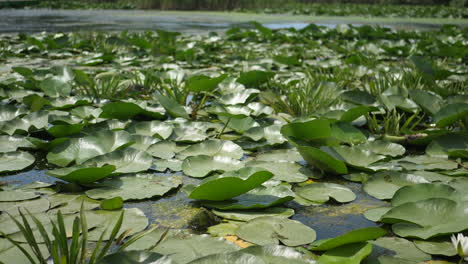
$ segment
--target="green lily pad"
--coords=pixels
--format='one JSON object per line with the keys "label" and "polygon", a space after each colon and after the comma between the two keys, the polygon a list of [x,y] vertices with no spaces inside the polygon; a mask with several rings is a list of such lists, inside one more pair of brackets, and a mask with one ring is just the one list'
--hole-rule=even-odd
{"label": "green lily pad", "polygon": [[269,245],[267,246],[252,246],[238,251],[211,255],[197,259],[191,262],[191,264],[210,264],[214,263],[219,264],[242,264],[246,263],[265,264],[280,264],[284,263],[293,264],[308,264],[313,263],[311,259],[292,248],[278,245]]}
{"label": "green lily pad", "polygon": [[27,109],[19,107],[13,106],[15,105],[1,104],[0,107],[0,122],[2,122],[12,120],[21,115],[27,114],[26,113],[26,111]]}
{"label": "green lily pad", "polygon": [[74,182],[86,184],[87,183],[91,183],[102,179],[112,174],[116,169],[114,165],[105,165],[92,167],[81,165],[71,167],[52,170],[47,170],[46,174],[68,182]]}
{"label": "green lily pad", "polygon": [[321,149],[305,146],[298,146],[298,150],[302,157],[310,164],[316,167],[321,170],[332,173],[337,174],[345,174],[349,172],[344,162],[340,160]]}
{"label": "green lily pad", "polygon": [[443,105],[443,99],[438,95],[430,91],[428,91],[420,89],[413,89],[409,91],[409,93],[414,102],[415,102],[427,113],[433,115],[439,111]]}
{"label": "green lily pad", "polygon": [[318,141],[319,142],[324,140],[330,137],[332,132],[330,123],[328,120],[320,119],[310,120],[312,121],[302,122],[293,122],[286,125],[282,127],[281,132],[285,137],[294,141],[301,140],[314,143]]}
{"label": "green lily pad", "polygon": [[32,165],[35,161],[35,157],[27,152],[16,151],[14,152],[0,153],[0,173],[23,170],[24,169]]}
{"label": "green lily pad", "polygon": [[[376,257],[383,255],[391,256],[398,259],[415,261],[419,263],[420,262],[426,261],[431,259],[431,256],[423,252],[416,247],[412,242],[402,238],[394,237],[382,237],[370,243],[374,244],[374,252],[376,253]],[[373,254],[368,258],[373,258]]]}
{"label": "green lily pad", "polygon": [[415,240],[414,243],[417,248],[422,251],[428,254],[434,255],[453,256],[457,255],[457,251],[454,247],[451,241],[444,240],[440,239],[435,239],[437,240],[425,240],[427,241],[421,240]]}
{"label": "green lily pad", "polygon": [[258,70],[254,70],[252,71],[244,72],[240,74],[239,78],[236,81],[239,83],[244,85],[249,88],[249,87],[256,88],[269,81],[275,74],[271,72],[267,72]]}
{"label": "green lily pad", "polygon": [[207,76],[201,75],[192,76],[187,82],[186,87],[189,91],[198,92],[210,92],[214,90],[227,76],[228,75],[224,74],[218,77],[214,78],[211,78]]}
{"label": "green lily pad", "polygon": [[166,122],[156,121],[142,121],[140,122],[135,122],[131,123],[127,129],[126,129],[129,133],[134,134],[153,137],[157,137],[161,139],[166,139],[170,137],[173,131],[173,126],[170,124]]}
{"label": "green lily pad", "polygon": [[183,150],[176,155],[178,159],[182,160],[188,157],[201,155],[214,156],[220,156],[229,157],[233,159],[238,159],[243,158],[244,152],[240,146],[231,141],[212,139],[191,146]]}
{"label": "green lily pad", "polygon": [[363,150],[357,147],[338,146],[332,148],[338,155],[342,157],[343,161],[347,164],[356,168],[363,169],[367,169],[372,164],[385,158],[385,156],[379,155],[369,151]]}
{"label": "green lily pad", "polygon": [[152,264],[156,263],[161,264],[170,264],[175,263],[168,256],[164,256],[160,254],[151,252],[143,251],[122,251],[124,252],[119,252],[107,255],[103,258],[98,261],[97,264],[113,264],[117,263],[122,264]]}
{"label": "green lily pad", "polygon": [[460,119],[466,117],[468,114],[468,104],[466,103],[452,103],[454,104],[449,104],[442,107],[434,116],[434,121],[438,127],[445,127],[454,123]]}
{"label": "green lily pad", "polygon": [[[30,200],[16,201],[4,202],[0,202],[0,211],[3,213],[7,213],[13,216],[19,215],[19,209],[25,211],[27,210],[33,214],[40,213],[47,211],[50,207],[50,202],[46,199],[34,199]],[[20,196],[21,194],[16,193],[13,194],[16,195]],[[26,193],[25,196],[30,194]]]}
{"label": "green lily pad", "polygon": [[445,158],[426,156],[406,156],[406,157],[399,159],[398,162],[399,165],[407,170],[452,170],[457,168],[458,164],[452,161]]}
{"label": "green lily pad", "polygon": [[351,231],[343,235],[333,238],[325,239],[313,242],[308,249],[315,251],[324,251],[348,244],[360,242],[364,242],[369,240],[373,240],[385,235],[387,233],[384,229],[377,227],[370,227],[366,228],[363,228]]}
{"label": "green lily pad", "polygon": [[468,158],[468,133],[451,133],[449,134],[443,135],[439,137],[434,140],[427,146],[426,150],[426,154],[430,156],[437,157],[445,158],[449,157],[454,158]]}
{"label": "green lily pad", "polygon": [[167,159],[169,160],[159,159],[161,160],[157,160],[153,161],[154,170],[161,172],[163,172],[169,169],[176,172],[178,171],[182,171],[182,166],[183,162],[179,160],[175,159]]}
{"label": "green lily pad", "polygon": [[356,147],[365,151],[370,151],[376,154],[394,157],[401,156],[405,154],[406,150],[403,146],[399,144],[386,141],[385,141],[377,140],[379,141],[374,141],[363,144],[356,146]]}
{"label": "green lily pad", "polygon": [[392,206],[398,206],[408,202],[415,202],[432,198],[446,198],[456,200],[460,200],[463,196],[455,189],[450,186],[445,184],[433,183],[422,183],[418,184],[405,186],[399,189],[394,195],[391,201]]}
{"label": "green lily pad", "polygon": [[189,119],[188,113],[187,112],[182,105],[181,105],[176,101],[172,98],[165,96],[161,94],[154,94],[158,101],[171,116],[175,118],[179,117],[187,119]]}
{"label": "green lily pad", "polygon": [[133,173],[145,171],[149,169],[152,165],[153,159],[148,153],[131,148],[124,148],[126,149],[117,150],[88,160],[82,165],[87,166],[98,167],[106,165],[112,165],[116,168],[115,173]]}
{"label": "green lily pad", "polygon": [[227,211],[211,210],[214,214],[225,219],[233,220],[238,221],[249,221],[256,218],[261,217],[267,216],[274,217],[279,217],[288,218],[294,215],[294,210],[289,208],[274,207],[272,208],[267,208],[263,210],[247,211],[243,211],[239,210],[235,211]]}
{"label": "green lily pad", "polygon": [[68,124],[64,125],[55,125],[51,127],[47,130],[48,133],[56,138],[65,137],[80,133],[84,126],[84,124]]}
{"label": "green lily pad", "polygon": [[284,218],[270,217],[260,217],[249,221],[245,224],[241,225],[236,231],[237,236],[242,239],[258,245],[266,245],[277,244],[280,242],[288,246],[297,246],[312,243],[316,238],[316,234],[314,230],[297,221]]}
{"label": "green lily pad", "polygon": [[246,89],[232,93],[228,93],[223,95],[219,98],[219,102],[222,104],[227,105],[231,105],[244,104],[250,102],[254,97],[260,93],[260,91],[256,89]]}
{"label": "green lily pad", "polygon": [[218,176],[214,176],[203,180],[189,195],[189,198],[195,199],[215,201],[221,201],[229,199],[245,193],[259,186],[266,181],[272,178],[273,174],[269,171],[258,168],[247,167],[236,171],[230,171]]}
{"label": "green lily pad", "polygon": [[346,143],[349,144],[356,144],[365,143],[367,140],[366,136],[358,129],[349,123],[347,122],[336,122],[331,125],[331,137],[340,142]]}
{"label": "green lily pad", "polygon": [[36,111],[38,112],[33,112],[25,116],[21,117],[17,117],[14,119],[0,123],[0,131],[1,131],[9,135],[19,134],[23,134],[45,128],[48,124],[49,112],[45,111]]}
{"label": "green lily pad", "polygon": [[363,242],[359,243],[356,243],[344,245],[327,251],[318,258],[318,262],[321,264],[358,264],[372,252],[372,244]]}
{"label": "green lily pad", "polygon": [[19,147],[20,148],[35,148],[34,144],[33,144],[24,137],[18,136],[13,136],[3,135],[1,136],[0,137],[0,153],[13,152],[17,151]]}
{"label": "green lily pad", "polygon": [[383,215],[381,221],[385,223],[393,223],[392,228],[393,232],[398,235],[404,237],[414,237],[422,239],[427,239],[438,236],[446,235],[459,232],[468,229],[468,224],[466,220],[468,213],[468,203],[464,202],[459,203],[445,198],[433,198],[415,202],[409,202],[393,208]]}
{"label": "green lily pad", "polygon": [[294,194],[289,187],[282,185],[272,186],[269,187],[261,186],[246,193],[226,201],[202,201],[205,206],[222,210],[238,210],[257,209],[273,207],[284,203],[290,201],[294,199]]}
{"label": "green lily pad", "polygon": [[388,212],[393,207],[376,207],[378,208],[373,208],[368,210],[363,214],[365,218],[371,221],[377,222],[380,221],[380,220],[384,214]]}
{"label": "green lily pad", "polygon": [[365,106],[358,106],[348,110],[341,116],[340,120],[346,122],[351,122],[366,114],[370,112],[378,111],[379,109],[375,107]]}
{"label": "green lily pad", "polygon": [[255,158],[256,161],[282,161],[299,162],[303,160],[302,157],[299,152],[295,149],[277,149],[273,150],[260,153],[257,154]]}
{"label": "green lily pad", "polygon": [[170,141],[164,140],[151,145],[146,151],[149,154],[154,157],[160,158],[163,159],[170,159],[174,157],[176,152],[178,151],[177,146],[174,142]]}
{"label": "green lily pad", "polygon": [[125,147],[132,144],[130,134],[124,131],[106,131],[102,130],[87,136],[79,138],[72,138],[54,147],[47,155],[47,160],[51,163],[60,166],[66,166],[73,162],[80,164],[87,160],[113,151],[117,149]]}
{"label": "green lily pad", "polygon": [[[259,125],[254,119],[249,116],[241,118],[231,118],[223,116],[219,116],[219,118],[224,124],[228,123],[227,128],[231,129],[240,134],[244,133],[248,130]],[[228,122],[229,119],[229,124]]]}
{"label": "green lily pad", "polygon": [[156,109],[150,109],[148,110],[143,108],[139,105],[131,102],[111,102],[106,104],[101,108],[102,112],[100,115],[101,118],[127,120],[131,119],[139,115],[141,115],[156,119],[161,119],[164,117],[164,113],[161,113],[161,111],[153,111]]}
{"label": "green lily pad", "polygon": [[104,210],[115,210],[122,209],[124,200],[120,197],[115,197],[113,198],[107,199],[100,202],[100,208]]}
{"label": "green lily pad", "polygon": [[35,192],[29,192],[18,190],[12,190],[10,191],[0,191],[0,202],[8,202],[21,201],[34,199],[38,197],[39,197],[39,195],[34,193]]}
{"label": "green lily pad", "polygon": [[308,184],[304,186],[295,189],[296,194],[308,200],[315,202],[322,203],[327,202],[331,198],[339,202],[343,203],[350,202],[356,199],[356,195],[348,188],[344,186],[338,184],[328,183],[315,183],[313,184]]}
{"label": "green lily pad", "polygon": [[388,171],[390,172],[380,172],[375,174],[364,184],[363,189],[370,195],[375,197],[379,199],[391,199],[395,193],[399,189],[404,186],[421,183],[430,183],[430,181],[424,177],[408,173],[394,172]]}
{"label": "green lily pad", "polygon": [[39,87],[47,96],[52,97],[66,96],[70,94],[71,92],[71,85],[67,82],[57,77],[52,77],[44,80],[40,82]]}
{"label": "green lily pad", "polygon": [[120,197],[124,200],[140,200],[149,199],[158,196],[162,196],[171,190],[181,185],[181,178],[176,176],[171,177],[167,176],[161,176],[149,174],[135,174],[137,175],[132,175],[117,177],[113,177],[101,182],[98,187],[89,190],[85,192],[88,197],[95,199],[109,199],[115,197]]}
{"label": "green lily pad", "polygon": [[237,170],[245,166],[241,161],[224,156],[214,156],[201,155],[189,157],[185,159],[182,165],[182,169],[185,174],[192,177],[201,178],[206,176],[215,171],[221,171],[225,172],[228,171]]}
{"label": "green lily pad", "polygon": [[255,160],[255,161],[246,162],[245,166],[250,167],[259,167],[275,173],[273,179],[292,183],[303,182],[310,178],[309,177],[313,178],[314,176],[312,172],[309,169],[305,168],[299,164],[294,162],[284,161],[259,161]]}

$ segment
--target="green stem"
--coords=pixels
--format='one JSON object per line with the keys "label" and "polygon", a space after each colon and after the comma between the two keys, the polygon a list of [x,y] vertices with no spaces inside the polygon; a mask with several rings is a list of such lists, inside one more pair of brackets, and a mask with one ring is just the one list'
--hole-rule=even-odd
{"label": "green stem", "polygon": [[230,122],[232,118],[233,117],[229,117],[229,118],[222,129],[220,133],[218,134],[216,138],[217,138],[219,139],[224,132]]}

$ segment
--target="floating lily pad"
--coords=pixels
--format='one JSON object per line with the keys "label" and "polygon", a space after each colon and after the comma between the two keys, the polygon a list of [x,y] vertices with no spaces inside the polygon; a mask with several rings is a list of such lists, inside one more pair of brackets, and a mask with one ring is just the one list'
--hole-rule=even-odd
{"label": "floating lily pad", "polygon": [[24,137],[18,136],[13,136],[3,135],[1,136],[0,137],[0,153],[13,152],[17,151],[19,147],[20,148],[35,148],[34,144],[33,144]]}
{"label": "floating lily pad", "polygon": [[379,155],[369,151],[363,150],[357,147],[340,146],[336,147],[332,147],[335,152],[342,157],[344,162],[349,165],[361,169],[368,169],[372,164],[385,158],[385,156]]}
{"label": "floating lily pad", "polygon": [[19,190],[13,190],[9,191],[0,191],[0,202],[8,202],[19,201],[30,200],[39,197],[39,195],[34,193],[35,192],[27,192]]}
{"label": "floating lily pad", "polygon": [[[431,256],[423,252],[416,247],[412,242],[405,239],[400,238],[396,237],[382,237],[370,243],[374,244],[374,250],[376,254],[376,257],[384,254],[398,259],[415,261],[420,262],[430,260]],[[372,255],[370,258],[374,256]]]}
{"label": "floating lily pad", "polygon": [[309,169],[305,168],[299,164],[294,162],[284,161],[249,161],[244,166],[257,167],[263,168],[273,173],[274,175],[273,179],[293,183],[306,181],[310,177],[314,177],[313,173]]}
{"label": "floating lily pad", "polygon": [[452,103],[454,104],[449,104],[442,107],[434,116],[434,121],[438,127],[445,127],[454,123],[460,119],[466,117],[468,114],[468,104],[466,103]]}
{"label": "floating lily pad", "polygon": [[126,129],[129,133],[134,134],[153,137],[157,137],[162,139],[166,139],[170,137],[173,131],[173,126],[170,124],[166,122],[156,121],[140,121],[142,122],[137,122],[131,123],[127,129]]}
{"label": "floating lily pad", "polygon": [[422,183],[418,184],[406,186],[399,189],[394,195],[391,201],[392,206],[398,206],[408,202],[415,202],[424,200],[432,198],[445,198],[452,199],[456,201],[461,200],[462,196],[456,189],[450,186],[445,184],[433,183]]}
{"label": "floating lily pad", "polygon": [[149,110],[143,108],[139,105],[135,103],[129,102],[111,102],[106,104],[101,108],[102,112],[100,115],[101,118],[115,119],[124,120],[128,120],[133,118],[136,116],[141,115],[156,119],[161,119],[164,117],[164,113],[161,113],[161,111],[157,111],[160,109],[147,109]]}
{"label": "floating lily pad", "polygon": [[159,159],[161,160],[157,160],[153,161],[154,168],[153,169],[160,172],[163,172],[169,169],[172,171],[182,171],[182,166],[183,162],[179,160],[175,159],[167,159],[169,160]]}
{"label": "floating lily pad", "polygon": [[244,154],[244,152],[240,146],[231,141],[212,139],[191,146],[183,150],[177,154],[177,158],[182,160],[188,157],[201,155],[214,156],[222,156],[229,157],[235,159],[240,159]]}
{"label": "floating lily pad", "polygon": [[380,140],[378,141],[374,141],[363,144],[356,146],[357,147],[365,151],[370,151],[376,154],[394,157],[401,156],[406,152],[406,150],[403,146],[399,144],[386,141],[382,141]]}
{"label": "floating lily pad", "polygon": [[159,94],[154,94],[158,101],[171,116],[175,118],[179,117],[187,119],[189,119],[187,112],[182,105],[181,105],[176,101],[172,98]]}
{"label": "floating lily pad", "polygon": [[424,252],[428,254],[434,255],[453,256],[457,255],[457,252],[453,245],[450,241],[439,239],[435,240],[426,241],[420,240],[415,240],[414,243],[417,248]]}
{"label": "floating lily pad", "polygon": [[368,243],[363,242],[359,243],[356,243],[344,245],[327,251],[318,258],[319,264],[358,264],[372,252],[372,244]]}
{"label": "floating lily pad", "polygon": [[116,170],[115,166],[111,165],[105,165],[93,167],[81,165],[71,167],[52,170],[47,170],[46,174],[68,182],[87,183],[91,183],[99,180],[109,176]]}
{"label": "floating lily pad", "polygon": [[360,242],[364,242],[369,240],[373,240],[385,235],[387,233],[384,229],[376,227],[367,227],[369,228],[364,228],[351,231],[343,235],[333,238],[325,239],[316,241],[310,245],[309,249],[316,251],[324,251],[348,244]]}
{"label": "floating lily pad", "polygon": [[99,167],[107,164],[112,165],[116,168],[115,173],[134,173],[148,170],[152,165],[153,160],[151,156],[146,152],[137,150],[133,148],[125,148],[127,149],[117,150],[88,160],[82,165],[87,166]]}
{"label": "floating lily pad", "polygon": [[267,208],[263,210],[247,211],[227,211],[211,210],[214,214],[225,219],[228,219],[238,221],[249,221],[256,218],[261,217],[267,216],[274,217],[279,217],[288,218],[294,215],[294,210],[289,208],[275,207],[271,208]]}
{"label": "floating lily pad", "polygon": [[225,94],[220,97],[219,100],[220,103],[226,105],[231,105],[244,104],[248,102],[261,92],[260,91],[256,89],[245,89],[240,91],[232,93]]}
{"label": "floating lily pad", "polygon": [[274,176],[271,172],[257,168],[246,167],[236,171],[227,172],[221,175],[208,178],[204,180],[190,193],[189,198],[195,199],[217,201],[221,201],[229,199],[245,193],[259,186],[264,182],[272,178]]}
{"label": "floating lily pad", "polygon": [[340,160],[321,149],[305,146],[298,147],[298,151],[307,162],[321,170],[337,174],[344,174],[349,173],[345,163],[341,160]]}
{"label": "floating lily pad", "polygon": [[427,146],[426,150],[426,154],[430,156],[437,157],[445,158],[449,157],[456,158],[468,158],[468,134],[464,133],[451,133],[449,134],[443,135],[439,137],[434,140]]}
{"label": "floating lily pad", "polygon": [[47,96],[52,97],[66,96],[70,94],[71,92],[71,85],[67,82],[57,77],[52,77],[44,80],[40,82],[39,87]]}
{"label": "floating lily pad", "polygon": [[16,152],[0,153],[0,173],[15,171],[23,170],[31,165],[35,162],[35,157],[27,152],[15,151]]}
{"label": "floating lily pad", "polygon": [[368,194],[373,196],[379,199],[391,199],[397,190],[404,186],[421,183],[429,183],[431,182],[424,177],[408,173],[394,172],[380,172],[375,174],[364,184],[363,188]]}
{"label": "floating lily pad", "polygon": [[331,198],[339,202],[343,203],[350,202],[356,199],[356,195],[348,188],[344,186],[338,184],[328,183],[315,183],[313,184],[308,184],[304,186],[295,189],[296,194],[308,200],[315,202],[322,203],[327,202]]}
{"label": "floating lily pad", "polygon": [[256,155],[255,160],[260,161],[283,161],[298,162],[303,160],[302,157],[299,152],[295,149],[276,149],[274,150],[260,153]]}
{"label": "floating lily pad", "polygon": [[160,158],[163,159],[170,159],[174,157],[176,152],[177,152],[177,146],[174,142],[164,140],[166,141],[161,141],[154,144],[150,146],[149,147],[146,151],[149,154],[154,157]]}
{"label": "floating lily pad", "polygon": [[[44,212],[48,210],[50,206],[50,202],[46,199],[34,199],[32,200],[15,201],[5,202],[0,202],[0,211],[3,213],[7,213],[14,216],[19,214],[19,209],[23,210],[24,211],[26,210],[33,214]],[[29,195],[29,192],[28,194],[25,195]]]}
{"label": "floating lily pad", "polygon": [[98,261],[97,264],[113,264],[117,263],[138,264],[152,264],[156,263],[161,264],[170,264],[174,263],[170,257],[161,255],[157,253],[144,251],[122,251],[124,252],[119,252],[107,255],[103,258]]}
{"label": "floating lily pad", "polygon": [[215,156],[213,157],[205,155],[195,156],[189,157],[185,159],[182,165],[183,172],[187,175],[192,177],[201,178],[206,176],[214,171],[230,171],[240,169],[245,165],[241,161],[233,159],[229,157],[223,156]]}
{"label": "floating lily pad", "polygon": [[132,175],[110,178],[100,183],[98,188],[94,188],[86,191],[86,195],[94,199],[109,199],[115,197],[122,197],[123,200],[138,200],[149,199],[157,196],[161,196],[173,189],[178,187],[182,182],[180,177],[174,176],[160,176],[149,174],[135,174],[137,175]]}
{"label": "floating lily pad", "polygon": [[297,246],[311,243],[315,240],[316,234],[314,230],[297,221],[275,217],[258,217],[240,226],[236,231],[236,235],[242,239],[258,245],[266,245],[277,244],[280,242],[288,246]]}

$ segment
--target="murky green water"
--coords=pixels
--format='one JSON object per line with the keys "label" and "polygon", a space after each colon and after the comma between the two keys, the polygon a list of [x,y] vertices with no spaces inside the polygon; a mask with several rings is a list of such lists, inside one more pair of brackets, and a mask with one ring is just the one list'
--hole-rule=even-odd
{"label": "murky green water", "polygon": [[0,33],[13,33],[22,32],[26,33],[46,31],[54,32],[59,31],[67,32],[74,31],[118,31],[127,30],[142,31],[159,29],[191,33],[200,33],[212,31],[221,31],[234,26],[247,26],[249,21],[256,20],[271,28],[284,28],[288,27],[301,28],[311,23],[315,23],[331,27],[344,23],[357,25],[368,24],[375,24],[397,28],[420,29],[425,30],[439,27],[442,24],[451,24],[468,25],[468,21],[452,19],[410,19],[376,18],[340,17],[325,17],[257,14],[210,12],[185,12],[126,10],[59,10],[37,9],[24,10],[0,9]]}

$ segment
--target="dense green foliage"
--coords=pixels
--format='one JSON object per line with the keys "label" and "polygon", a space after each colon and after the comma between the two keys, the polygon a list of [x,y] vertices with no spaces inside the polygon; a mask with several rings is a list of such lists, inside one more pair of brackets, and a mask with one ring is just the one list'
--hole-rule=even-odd
{"label": "dense green foliage", "polygon": [[[330,28],[312,24],[301,30],[289,29],[273,30],[253,22],[250,28],[231,28],[224,34],[183,35],[175,32],[65,33],[17,34],[1,36],[0,45],[0,71],[0,171],[6,182],[0,186],[0,261],[11,263],[28,263],[27,255],[71,256],[66,238],[75,249],[85,234],[90,243],[110,245],[115,239],[127,242],[154,222],[158,227],[125,249],[101,259],[101,263],[171,263],[244,263],[246,258],[256,263],[360,263],[365,259],[370,263],[419,263],[433,259],[458,260],[456,249],[450,242],[450,235],[468,230],[467,175],[468,141],[467,28],[445,26],[433,31],[399,31],[381,27],[340,25]],[[29,209],[35,225],[20,227],[6,215],[21,219],[18,208]],[[319,221],[326,210],[332,210],[338,222]],[[348,215],[363,220],[363,215],[372,222],[361,221],[359,230],[347,220]],[[335,236],[322,232],[329,226],[342,228]],[[176,219],[180,214],[189,219],[181,224]],[[54,244],[48,242],[53,235],[61,239]],[[48,183],[35,181],[37,173]],[[85,215],[87,226],[79,223]],[[114,233],[108,228],[119,225]],[[51,251],[58,247],[64,254]]]}

